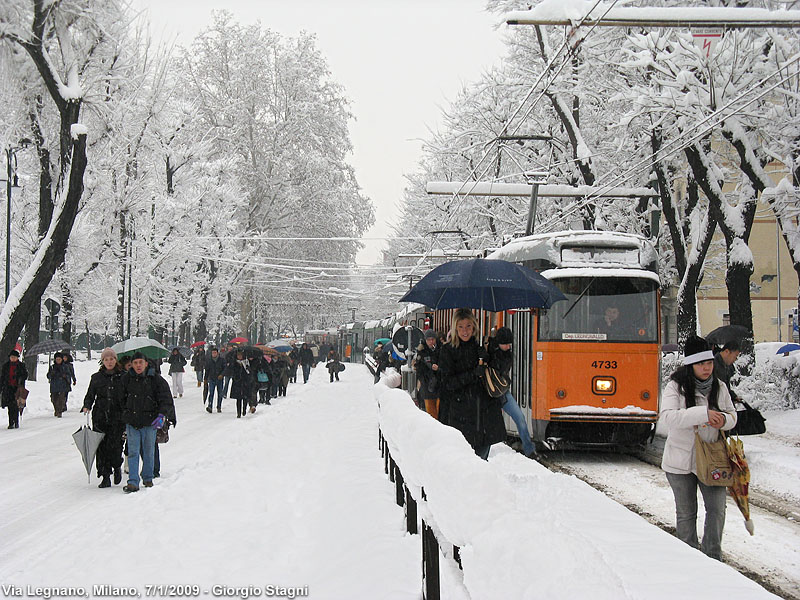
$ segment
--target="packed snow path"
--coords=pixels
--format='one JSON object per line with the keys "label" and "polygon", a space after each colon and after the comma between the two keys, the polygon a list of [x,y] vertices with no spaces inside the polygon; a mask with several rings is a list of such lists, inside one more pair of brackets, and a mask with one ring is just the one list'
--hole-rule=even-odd
{"label": "packed snow path", "polygon": [[78,383],[63,419],[54,419],[42,382],[31,383],[31,410],[25,412],[20,430],[1,430],[0,441],[3,517],[0,521],[0,584],[28,586],[85,586],[91,596],[93,585],[136,586],[144,597],[147,585],[198,585],[213,595],[213,585],[308,587],[309,598],[419,598],[421,586],[420,540],[405,533],[402,512],[395,504],[393,485],[386,479],[378,447],[375,404],[371,380],[363,366],[344,372],[340,383],[329,383],[324,368],[315,369],[308,384],[290,384],[288,396],[237,420],[234,401],[225,399],[222,413],[206,413],[192,372],[185,373],[185,396],[175,400],[179,424],[161,450],[161,476],[152,487],[127,496],[120,485],[98,490],[95,472],[90,483],[70,435],[86,421],[78,412],[95,363],[79,363]]}

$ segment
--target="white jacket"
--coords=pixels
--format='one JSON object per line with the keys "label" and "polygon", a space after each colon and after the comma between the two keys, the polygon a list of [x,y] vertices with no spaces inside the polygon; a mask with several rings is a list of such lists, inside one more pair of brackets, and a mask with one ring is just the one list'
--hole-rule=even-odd
{"label": "white jacket", "polygon": [[[668,430],[661,466],[664,471],[679,474],[696,473],[695,444],[695,426],[701,439],[710,442],[715,441],[719,435],[719,431],[708,424],[707,399],[702,394],[696,393],[694,407],[686,408],[685,400],[679,389],[677,382],[670,380],[662,395],[661,408],[659,419]],[[731,430],[736,425],[736,412],[726,385],[720,381],[717,403],[725,418],[724,430]]]}

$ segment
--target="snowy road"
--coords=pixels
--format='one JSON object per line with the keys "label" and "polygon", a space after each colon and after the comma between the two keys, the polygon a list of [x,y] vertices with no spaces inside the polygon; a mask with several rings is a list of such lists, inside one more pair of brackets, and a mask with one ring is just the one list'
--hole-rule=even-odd
{"label": "snowy road", "polygon": [[30,405],[20,429],[0,434],[0,474],[4,510],[0,525],[0,585],[85,586],[91,595],[93,585],[135,586],[144,597],[147,585],[197,585],[213,594],[212,586],[256,586],[265,591],[267,585],[305,588],[313,598],[418,598],[420,594],[420,541],[404,532],[402,513],[394,503],[394,489],[385,477],[377,443],[375,407],[370,379],[356,369],[344,373],[340,383],[328,384],[326,371],[317,368],[308,384],[290,385],[289,395],[243,419],[235,418],[235,407],[228,399],[221,414],[205,412],[191,373],[187,373],[186,395],[176,401],[178,425],[162,449],[162,475],[153,488],[126,496],[119,486],[99,490],[94,473],[90,485],[70,435],[85,421],[77,412],[96,363],[78,363],[78,389],[70,396],[70,409],[62,419],[54,419],[41,382],[32,384]]}

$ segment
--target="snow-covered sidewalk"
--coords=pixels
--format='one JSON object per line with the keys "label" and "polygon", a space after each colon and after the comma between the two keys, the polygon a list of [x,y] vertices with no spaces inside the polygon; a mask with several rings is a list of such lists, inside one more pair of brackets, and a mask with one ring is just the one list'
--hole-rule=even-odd
{"label": "snow-covered sidewalk", "polygon": [[[237,588],[254,585],[266,596],[268,586],[306,589],[311,598],[419,598],[421,585],[420,540],[405,533],[401,511],[395,504],[393,485],[385,478],[377,441],[377,420],[371,378],[355,366],[342,374],[342,382],[329,384],[325,369],[315,369],[308,384],[290,384],[288,396],[237,420],[233,401],[225,400],[222,413],[206,414],[192,372],[185,373],[185,396],[175,400],[179,426],[170,432],[170,443],[161,446],[161,475],[154,487],[126,496],[119,486],[100,490],[93,472],[91,486],[70,435],[86,421],[78,412],[88,381],[98,363],[77,363],[79,385],[70,397],[69,410],[62,419],[53,418],[44,382],[31,383],[30,406],[18,431],[1,430],[0,447],[3,517],[0,521],[0,583],[6,586],[83,586],[92,597],[94,585],[133,586],[145,597],[149,586],[194,585],[214,596],[218,586]],[[150,595],[168,595],[166,586]]]}

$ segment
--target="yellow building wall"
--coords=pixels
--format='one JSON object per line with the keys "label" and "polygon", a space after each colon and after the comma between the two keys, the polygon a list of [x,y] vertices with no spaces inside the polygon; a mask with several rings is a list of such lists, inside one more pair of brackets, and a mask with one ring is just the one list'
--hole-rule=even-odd
{"label": "yellow building wall", "polygon": [[[759,202],[749,241],[749,245],[754,261],[754,272],[751,278],[751,304],[753,316],[754,341],[791,341],[788,316],[797,306],[798,278],[793,268],[788,249],[777,227],[777,222],[769,205]],[[706,334],[727,322],[728,307],[725,283],[725,250],[724,239],[721,233],[717,233],[707,256],[705,275],[697,296],[699,325],[701,334]],[[772,165],[772,178],[777,183],[786,172],[777,165]],[[782,320],[779,333],[778,316],[779,309]],[[778,301],[780,283],[780,306]]]}

